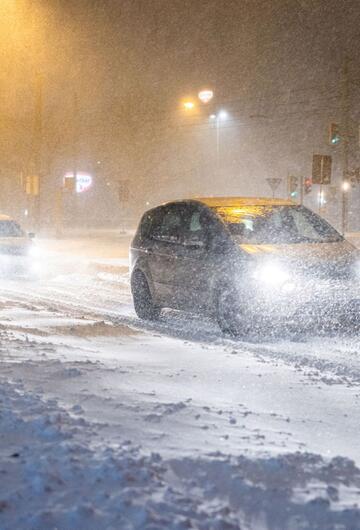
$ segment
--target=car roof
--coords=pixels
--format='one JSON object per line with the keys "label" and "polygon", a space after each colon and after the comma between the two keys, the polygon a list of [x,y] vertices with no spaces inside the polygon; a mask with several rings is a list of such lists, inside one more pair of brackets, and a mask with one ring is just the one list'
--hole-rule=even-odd
{"label": "car roof", "polygon": [[230,207],[253,206],[292,206],[296,205],[293,201],[285,199],[262,198],[258,197],[233,197],[209,197],[195,198],[195,200],[204,204],[209,207]]}

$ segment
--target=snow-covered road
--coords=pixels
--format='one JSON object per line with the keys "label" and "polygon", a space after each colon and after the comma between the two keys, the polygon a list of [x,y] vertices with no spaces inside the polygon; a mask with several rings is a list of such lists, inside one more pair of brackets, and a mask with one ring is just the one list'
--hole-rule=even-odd
{"label": "snow-covered road", "polygon": [[27,529],[187,528],[216,529],[228,528],[279,529],[360,529],[360,451],[359,446],[360,406],[360,339],[356,336],[308,336],[301,339],[291,336],[253,337],[247,342],[225,340],[213,322],[168,311],[157,324],[143,324],[134,315],[129,294],[126,249],[126,237],[114,254],[109,250],[103,260],[90,250],[69,254],[42,249],[42,259],[48,269],[37,281],[13,280],[0,283],[1,376],[3,412],[0,418],[0,473],[12,479],[0,482],[0,530]]}

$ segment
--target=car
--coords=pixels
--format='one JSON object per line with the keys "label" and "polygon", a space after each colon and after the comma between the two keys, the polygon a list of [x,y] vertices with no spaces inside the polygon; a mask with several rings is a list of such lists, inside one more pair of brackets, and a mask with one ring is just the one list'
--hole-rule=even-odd
{"label": "car", "polygon": [[33,241],[34,234],[27,234],[16,221],[8,215],[0,215],[0,274],[3,276],[7,276],[10,274],[26,273],[30,271],[33,263],[32,256],[35,247]]}
{"label": "car", "polygon": [[262,198],[232,197],[211,197],[170,202],[147,211],[143,216],[130,247],[131,288],[135,311],[140,318],[153,320],[158,318],[163,307],[214,316],[223,331],[232,335],[246,334],[264,321],[271,324],[279,321],[296,322],[329,321],[334,318],[339,322],[345,315],[358,321],[359,309],[359,252],[325,220],[307,208],[287,200]]}

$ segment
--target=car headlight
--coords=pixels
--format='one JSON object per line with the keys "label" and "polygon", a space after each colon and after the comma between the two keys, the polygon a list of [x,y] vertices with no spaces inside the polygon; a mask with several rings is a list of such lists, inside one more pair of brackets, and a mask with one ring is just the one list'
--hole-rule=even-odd
{"label": "car headlight", "polygon": [[34,258],[37,259],[41,258],[41,250],[36,245],[32,244],[29,248],[28,253],[29,256],[34,259]]}
{"label": "car headlight", "polygon": [[291,278],[289,272],[281,265],[277,263],[272,262],[268,262],[258,266],[254,273],[254,279],[258,282],[265,287],[279,287],[287,283]]}

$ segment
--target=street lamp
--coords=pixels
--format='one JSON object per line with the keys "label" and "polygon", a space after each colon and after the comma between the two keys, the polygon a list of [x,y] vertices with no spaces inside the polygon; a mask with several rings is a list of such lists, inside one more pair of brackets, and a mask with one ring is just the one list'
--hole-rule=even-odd
{"label": "street lamp", "polygon": [[228,116],[228,114],[225,110],[221,110],[218,115],[219,120],[226,120]]}
{"label": "street lamp", "polygon": [[203,89],[205,90],[201,90],[198,94],[198,97],[202,103],[206,104],[210,102],[213,98],[214,94],[212,90],[208,89]]}
{"label": "street lamp", "polygon": [[190,101],[186,101],[183,103],[183,107],[187,110],[193,110],[195,106],[194,102],[189,100]]}
{"label": "street lamp", "polygon": [[216,114],[211,114],[209,118],[210,118],[211,121],[215,122],[216,126],[216,148],[217,168],[219,172],[220,166],[220,128],[221,122],[226,121],[228,117],[228,115],[227,111],[222,109]]}

